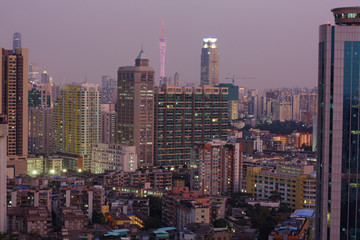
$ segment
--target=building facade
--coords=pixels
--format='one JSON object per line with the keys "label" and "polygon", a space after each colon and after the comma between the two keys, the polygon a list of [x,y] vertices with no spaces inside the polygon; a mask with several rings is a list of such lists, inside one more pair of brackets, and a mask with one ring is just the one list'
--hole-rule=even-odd
{"label": "building facade", "polygon": [[16,48],[14,51],[10,50],[0,49],[0,67],[0,76],[1,80],[0,85],[0,114],[6,114],[8,121],[8,131],[7,156],[8,161],[7,165],[9,178],[20,174],[26,174],[26,161],[28,150],[28,50],[24,48]]}
{"label": "building facade", "polygon": [[316,227],[316,239],[360,239],[360,213],[357,206],[360,204],[359,185],[360,172],[359,165],[359,135],[360,131],[359,122],[359,90],[360,78],[359,74],[360,64],[360,7],[332,8],[336,25],[326,24],[320,26],[319,43],[318,85],[319,89],[318,140],[318,173]]}
{"label": "building facade", "polygon": [[149,66],[149,60],[141,49],[141,51],[135,61],[135,66],[119,67],[118,72],[118,91],[117,114],[116,139],[117,143],[136,147],[136,152],[139,158],[139,166],[152,166],[153,164],[154,112],[154,72],[153,68]]}
{"label": "building facade", "polygon": [[210,86],[192,87],[176,87],[173,85],[162,85],[164,86],[155,88],[155,116],[154,153],[155,165],[160,166],[179,166],[190,163],[191,157],[191,150],[195,143],[205,142],[214,139],[227,140],[228,116],[228,88],[223,88]]}
{"label": "building facade", "polygon": [[112,144],[98,143],[93,145],[92,156],[92,172],[97,174],[105,172],[107,170],[122,170],[125,172],[134,172],[137,168],[137,161],[138,163],[137,156],[135,150],[135,146],[129,146],[118,144]]}
{"label": "building facade", "polygon": [[100,94],[98,84],[87,84],[80,84],[66,85],[64,90],[62,90],[60,98],[56,100],[54,110],[54,152],[56,153],[77,155],[83,158],[83,166],[85,170],[91,170],[91,163],[92,147],[94,143],[100,142]]}
{"label": "building facade", "polygon": [[101,99],[101,104],[114,104],[116,103],[117,95],[117,80],[109,76],[102,76],[101,98]]}
{"label": "building facade", "polygon": [[200,85],[218,85],[219,83],[219,57],[217,45],[217,38],[204,38],[203,41],[203,46],[201,54],[201,74]]}
{"label": "building facade", "polygon": [[241,191],[240,190],[241,174],[241,147],[239,143],[229,144],[225,141],[222,141],[214,138],[212,141],[196,144],[193,151],[193,160],[191,164],[192,169],[194,169],[193,180],[193,188],[198,190],[201,194],[216,195],[226,195]]}

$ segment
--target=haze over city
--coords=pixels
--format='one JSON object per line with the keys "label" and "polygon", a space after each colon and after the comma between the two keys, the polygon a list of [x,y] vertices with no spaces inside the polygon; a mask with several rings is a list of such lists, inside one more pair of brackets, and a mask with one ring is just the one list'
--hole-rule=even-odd
{"label": "haze over city", "polygon": [[[200,75],[200,57],[203,37],[217,37],[220,60],[220,82],[225,82],[226,77],[235,76],[257,78],[253,80],[244,80],[236,82],[241,86],[257,88],[286,87],[312,87],[317,85],[318,26],[329,21],[333,24],[333,18],[330,9],[343,5],[347,6],[356,5],[358,1],[337,1],[333,0],[323,1],[240,1],[236,0],[226,1],[203,0],[189,1],[166,1],[162,0],[117,1],[113,0],[103,1],[84,0],[78,1],[49,1],[41,0],[29,1],[22,0],[18,1],[4,1],[0,10],[1,47],[11,48],[13,32],[21,32],[23,47],[29,48],[29,62],[35,62],[48,71],[56,83],[82,82],[86,77],[88,82],[99,83],[103,74],[115,77],[118,66],[133,65],[135,58],[142,46],[158,79],[159,75],[159,39],[161,35],[161,19],[165,22],[165,36],[167,40],[166,63],[166,75],[172,76],[175,72],[179,72],[182,83],[199,83]],[[11,21],[15,8],[17,13],[15,20]]]}

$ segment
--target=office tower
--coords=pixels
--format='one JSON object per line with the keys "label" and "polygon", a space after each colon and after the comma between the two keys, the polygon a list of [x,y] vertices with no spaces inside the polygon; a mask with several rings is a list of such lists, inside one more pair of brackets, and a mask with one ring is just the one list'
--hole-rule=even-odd
{"label": "office tower", "polygon": [[204,38],[203,41],[203,46],[201,56],[201,76],[200,85],[218,85],[219,83],[219,60],[217,44],[217,38]]}
{"label": "office tower", "polygon": [[9,177],[21,174],[26,174],[27,170],[26,169],[27,166],[26,161],[28,150],[28,68],[28,50],[24,48],[20,49],[10,50],[0,49],[0,67],[1,65],[0,72],[1,81],[0,88],[0,114],[6,114],[8,117],[8,125],[9,129],[8,134],[7,156],[8,162],[7,164]]}
{"label": "office tower", "polygon": [[58,153],[75,155],[83,158],[83,169],[90,171],[91,169],[91,157],[93,144],[100,142],[100,98],[99,85],[86,83],[84,84],[78,84],[66,85],[65,88],[61,92],[60,98],[55,101],[54,112],[54,151]]}
{"label": "office tower", "polygon": [[139,158],[139,166],[152,166],[153,164],[154,112],[154,97],[153,93],[154,87],[154,72],[153,68],[149,66],[149,60],[141,49],[141,51],[135,60],[135,66],[119,67],[118,72],[118,89],[117,118],[116,141],[118,143],[136,147],[136,152]]}
{"label": "office tower", "polygon": [[159,43],[160,49],[160,80],[165,77],[165,58],[166,44],[166,40],[164,36],[164,22],[162,19],[162,31],[161,38]]}
{"label": "office tower", "polygon": [[40,83],[39,78],[39,68],[38,64],[34,63],[30,63],[29,66],[29,70],[28,79],[31,84],[36,84]]}
{"label": "office tower", "polygon": [[16,49],[20,49],[22,48],[21,39],[21,34],[19,32],[15,32],[17,33],[14,33],[13,38],[13,51],[14,53]]}
{"label": "office tower", "polygon": [[178,72],[177,71],[174,75],[174,84],[175,86],[179,86],[180,82],[180,76]]}
{"label": "office tower", "polygon": [[241,171],[240,167],[241,163],[241,147],[239,143],[229,144],[225,141],[217,139],[211,139],[213,140],[203,143],[195,144],[191,166],[195,171],[193,175],[195,181],[193,187],[198,190],[201,194],[216,195],[228,195],[240,191]]}
{"label": "office tower", "polygon": [[229,120],[234,120],[238,119],[238,115],[239,99],[239,87],[234,85],[235,84],[227,83],[222,83],[218,85],[220,86],[218,87],[227,87],[228,89],[228,100]]}
{"label": "office tower", "polygon": [[102,80],[101,97],[101,104],[114,104],[116,103],[117,95],[117,80],[109,76],[102,76]]}
{"label": "office tower", "polygon": [[360,7],[345,7],[332,9],[335,19],[335,25],[325,24],[320,26],[319,43],[318,85],[319,93],[318,136],[318,150],[317,195],[316,230],[314,239],[360,239],[360,213],[359,208],[360,204],[359,183],[360,174],[359,161],[359,135],[360,131],[359,120],[359,93],[360,45]]}
{"label": "office tower", "polygon": [[7,163],[6,150],[8,130],[7,121],[7,116],[5,115],[0,115],[0,210],[1,214],[0,219],[0,232],[6,232],[7,230],[7,188],[6,169]]}
{"label": "office tower", "polygon": [[116,123],[116,119],[115,104],[101,104],[101,131],[100,135],[101,143],[105,143],[109,144],[111,143],[115,143]]}
{"label": "office tower", "polygon": [[154,158],[157,166],[181,166],[185,164],[189,164],[191,159],[191,150],[195,143],[205,142],[214,139],[226,140],[228,131],[228,88],[224,88],[211,86],[189,87],[176,87],[172,85],[162,85],[164,86],[155,88],[155,109],[154,113],[155,121]]}
{"label": "office tower", "polygon": [[41,74],[41,84],[50,84],[50,77],[46,70]]}

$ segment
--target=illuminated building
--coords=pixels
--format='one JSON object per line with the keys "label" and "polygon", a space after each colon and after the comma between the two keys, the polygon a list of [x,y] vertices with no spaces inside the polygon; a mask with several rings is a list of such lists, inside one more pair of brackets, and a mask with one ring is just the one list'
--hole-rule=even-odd
{"label": "illuminated building", "polygon": [[318,80],[319,98],[318,129],[318,173],[316,225],[315,239],[360,239],[360,213],[359,209],[360,201],[360,167],[359,149],[360,119],[359,112],[360,108],[359,101],[360,92],[359,87],[360,78],[359,74],[360,66],[360,7],[346,7],[332,9],[336,25],[326,24],[320,25],[319,44]]}
{"label": "illuminated building", "polygon": [[219,60],[217,44],[217,38],[203,38],[203,46],[201,56],[201,74],[200,85],[218,85],[219,83]]}
{"label": "illuminated building", "polygon": [[6,114],[8,119],[8,132],[7,157],[8,161],[7,166],[8,170],[8,174],[10,178],[20,174],[27,174],[26,166],[27,168],[26,160],[28,152],[28,50],[24,48],[16,48],[15,51],[11,50],[0,49],[0,80],[0,114]]}
{"label": "illuminated building", "polygon": [[278,192],[281,196],[282,203],[286,203],[292,209],[296,209],[309,208],[314,209],[316,200],[316,176],[315,171],[309,173],[308,168],[300,174],[296,173],[292,168],[288,169],[284,167],[277,171],[272,171],[266,168],[258,167],[248,167],[246,175],[246,191],[258,198],[269,198],[272,194],[273,191]]}
{"label": "illuminated building", "polygon": [[153,68],[149,66],[149,60],[141,49],[135,61],[135,66],[118,67],[118,91],[117,114],[116,143],[123,144],[130,146],[135,146],[139,161],[139,166],[153,166],[153,154],[154,124],[154,72]]}
{"label": "illuminated building", "polygon": [[210,86],[190,87],[176,87],[173,85],[162,85],[164,86],[155,88],[155,121],[154,158],[157,166],[181,166],[190,162],[191,158],[191,150],[194,144],[215,139],[227,140],[228,130],[228,88],[223,88]]}
{"label": "illuminated building", "polygon": [[60,98],[56,100],[53,113],[54,115],[54,152],[56,153],[77,155],[83,158],[83,166],[85,170],[91,170],[91,163],[92,147],[94,143],[100,142],[100,94],[98,85],[86,83],[87,84],[80,84],[66,85],[65,88],[61,92]]}

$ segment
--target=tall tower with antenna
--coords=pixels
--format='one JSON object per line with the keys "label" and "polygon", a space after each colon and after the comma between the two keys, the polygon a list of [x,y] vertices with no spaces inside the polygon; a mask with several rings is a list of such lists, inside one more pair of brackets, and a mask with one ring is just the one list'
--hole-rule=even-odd
{"label": "tall tower with antenna", "polygon": [[161,38],[159,43],[160,49],[160,80],[162,80],[165,76],[165,58],[166,44],[166,40],[164,36],[164,22],[162,19],[162,31]]}

